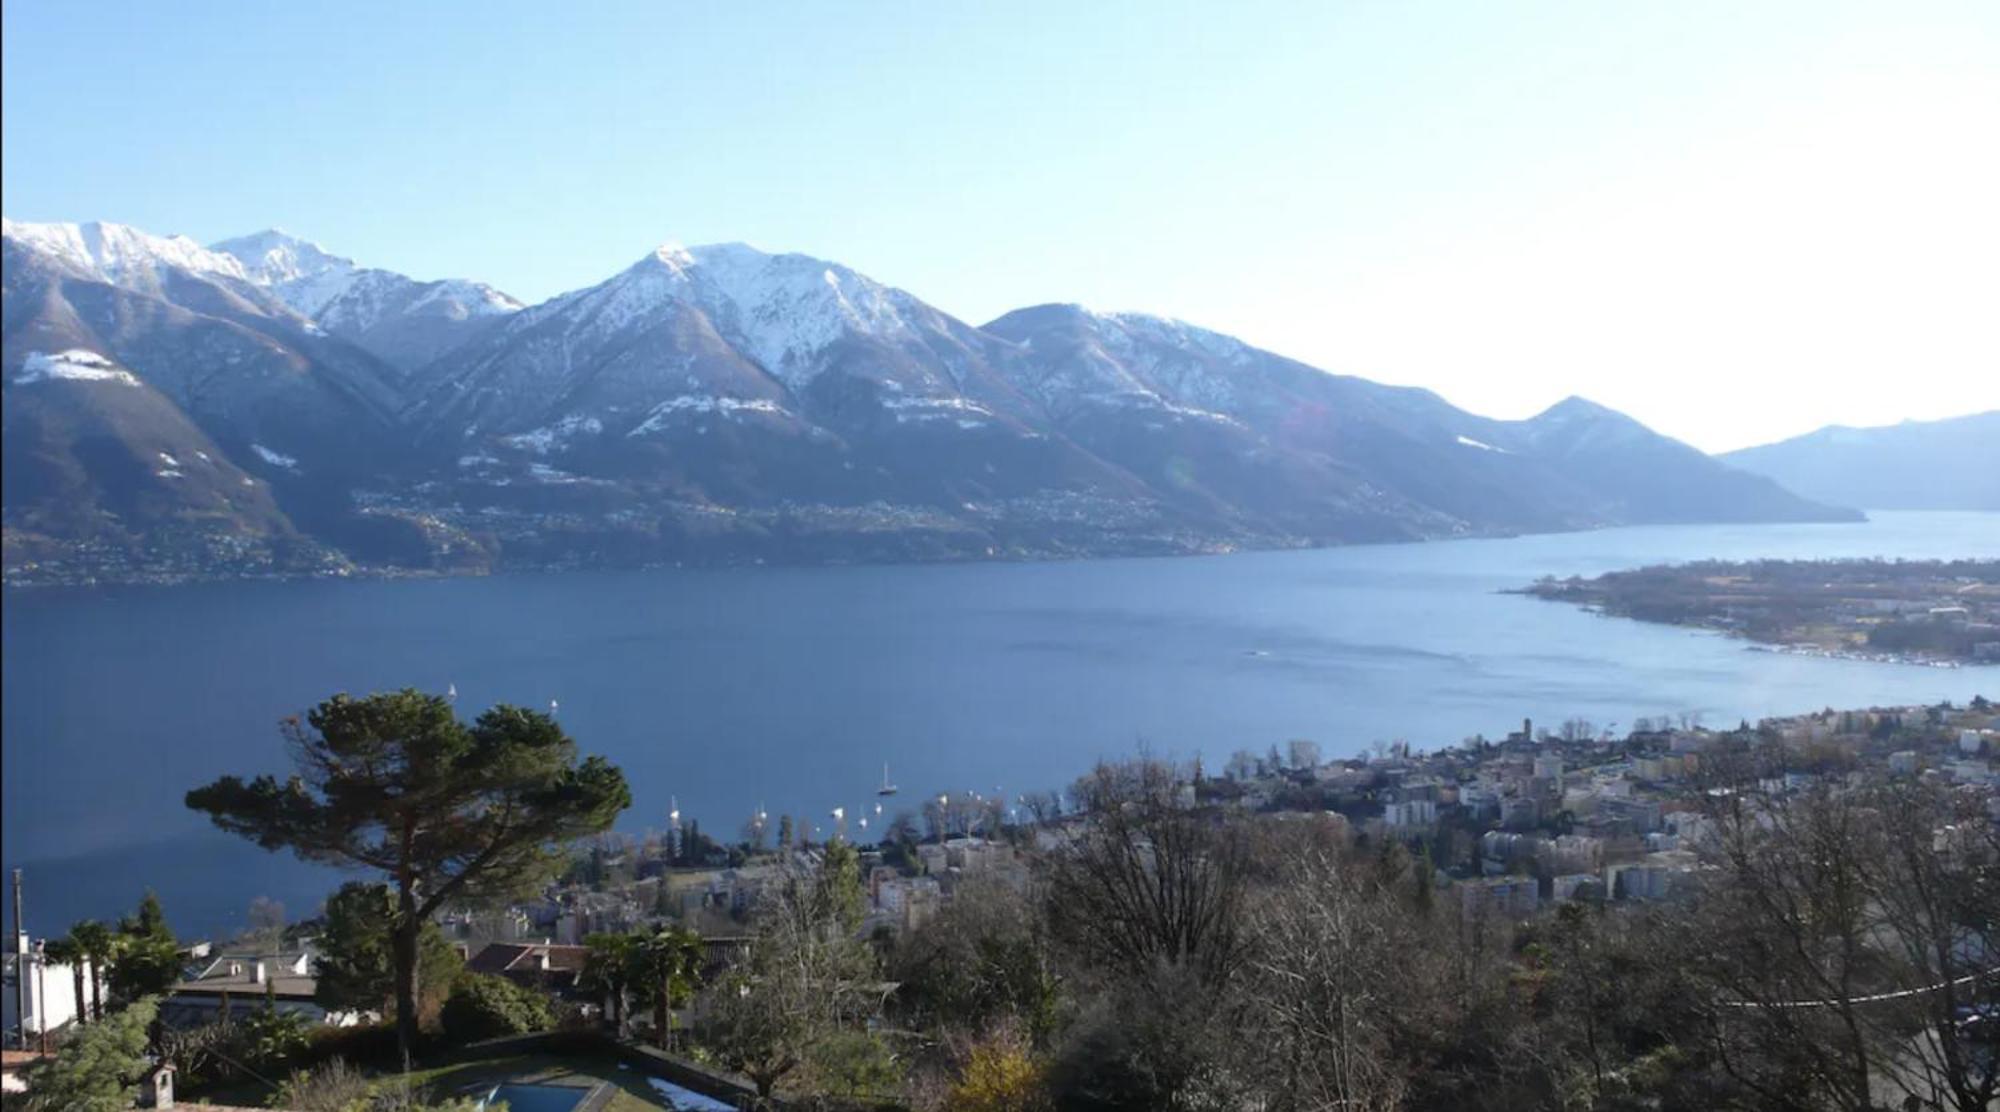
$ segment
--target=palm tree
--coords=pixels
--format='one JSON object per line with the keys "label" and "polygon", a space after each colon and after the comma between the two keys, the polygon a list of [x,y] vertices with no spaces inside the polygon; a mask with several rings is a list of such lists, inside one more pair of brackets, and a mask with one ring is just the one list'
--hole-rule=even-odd
{"label": "palm tree", "polygon": [[116,948],[116,941],[107,925],[93,920],[84,920],[73,925],[68,938],[77,946],[79,954],[90,964],[91,1000],[91,1014],[93,1021],[103,1017],[102,991],[105,969]]}
{"label": "palm tree", "polygon": [[626,1025],[626,998],[629,987],[632,964],[633,936],[625,934],[597,933],[586,937],[584,941],[587,951],[580,978],[584,985],[610,1000],[610,1015],[616,1036],[623,1038]]}
{"label": "palm tree", "polygon": [[634,940],[631,953],[633,969],[632,979],[651,1000],[654,1014],[655,1040],[663,1050],[668,1047],[672,1008],[685,1003],[698,986],[706,948],[699,933],[686,928],[667,925],[650,934],[642,934]]}
{"label": "palm tree", "polygon": [[72,974],[76,1020],[80,1025],[87,1022],[83,953],[73,934],[57,938],[47,939],[42,950],[47,963],[68,966]]}

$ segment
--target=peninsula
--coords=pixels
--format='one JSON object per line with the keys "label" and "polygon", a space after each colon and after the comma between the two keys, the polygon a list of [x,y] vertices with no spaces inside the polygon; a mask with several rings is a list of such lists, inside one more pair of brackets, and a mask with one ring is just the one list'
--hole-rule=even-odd
{"label": "peninsula", "polygon": [[1788,650],[1932,663],[2000,662],[2000,560],[1911,561],[1815,560],[1706,561],[1641,567],[1592,577],[1544,578],[1518,592],[1576,604],[1613,616],[1716,630]]}

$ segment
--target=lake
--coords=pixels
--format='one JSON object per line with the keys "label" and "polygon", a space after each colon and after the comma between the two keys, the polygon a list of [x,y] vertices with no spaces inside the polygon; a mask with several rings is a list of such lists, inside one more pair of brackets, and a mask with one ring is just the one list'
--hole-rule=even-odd
{"label": "lake", "polygon": [[1100,756],[1201,754],[1215,770],[1232,751],[1310,737],[1331,757],[1399,738],[1426,748],[1575,716],[1624,729],[1637,717],[1690,712],[1713,724],[1818,708],[2000,696],[2000,669],[1877,664],[1758,652],[1713,634],[1594,616],[1570,606],[1499,593],[1545,574],[1574,575],[1696,557],[2000,557],[2000,514],[1882,513],[1863,524],[1649,527],[1515,538],[1203,557],[1056,563],[598,572],[444,580],[287,582],[9,593],[4,610],[4,863],[26,868],[30,929],[56,931],[77,917],[124,911],[151,885],[183,934],[238,927],[253,896],[280,898],[296,918],[310,913],[338,876],[219,835],[182,807],[184,792],[221,774],[285,770],[276,722],[335,692],[455,685],[467,716],[497,701],[549,706],[587,751],[606,754],[626,771],[636,800],[623,829],[661,828],[673,800],[709,834],[729,841],[759,804],[825,825],[832,806],[870,815],[885,761],[907,808],[940,791],[1016,792],[1064,786]]}

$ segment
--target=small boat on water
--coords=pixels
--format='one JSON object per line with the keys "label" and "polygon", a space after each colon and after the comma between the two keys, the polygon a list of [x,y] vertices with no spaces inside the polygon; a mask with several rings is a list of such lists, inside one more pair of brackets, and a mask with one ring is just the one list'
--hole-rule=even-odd
{"label": "small boat on water", "polygon": [[883,773],[882,782],[877,791],[878,796],[890,796],[897,793],[898,787],[890,781],[886,762],[883,767]]}

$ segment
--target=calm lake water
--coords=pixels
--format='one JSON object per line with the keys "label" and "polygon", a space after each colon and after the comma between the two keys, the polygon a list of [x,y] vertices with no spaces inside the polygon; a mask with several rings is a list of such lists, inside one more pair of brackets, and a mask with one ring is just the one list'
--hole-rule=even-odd
{"label": "calm lake water", "polygon": [[259,583],[9,594],[4,610],[4,863],[27,868],[29,925],[38,931],[127,908],[151,885],[183,933],[239,925],[253,896],[270,895],[305,916],[338,877],[216,834],[182,806],[184,791],[221,774],[284,770],[276,721],[334,692],[456,685],[467,714],[499,701],[548,706],[583,745],[623,766],[636,796],[623,828],[662,827],[672,799],[709,834],[730,839],[759,804],[826,822],[832,806],[871,814],[884,761],[909,807],[940,791],[1059,788],[1101,756],[1202,754],[1214,769],[1234,750],[1311,737],[1331,756],[1402,738],[1423,748],[1577,715],[1622,729],[1636,717],[1694,712],[1713,724],[1823,707],[2000,695],[2000,669],[1870,664],[1756,652],[1714,635],[1594,616],[1565,605],[1497,593],[1536,578],[1706,557],[2000,557],[2000,514],[1879,514],[1868,524],[1635,528],[1519,538],[1195,558],[1029,564],[591,573],[429,581]]}

